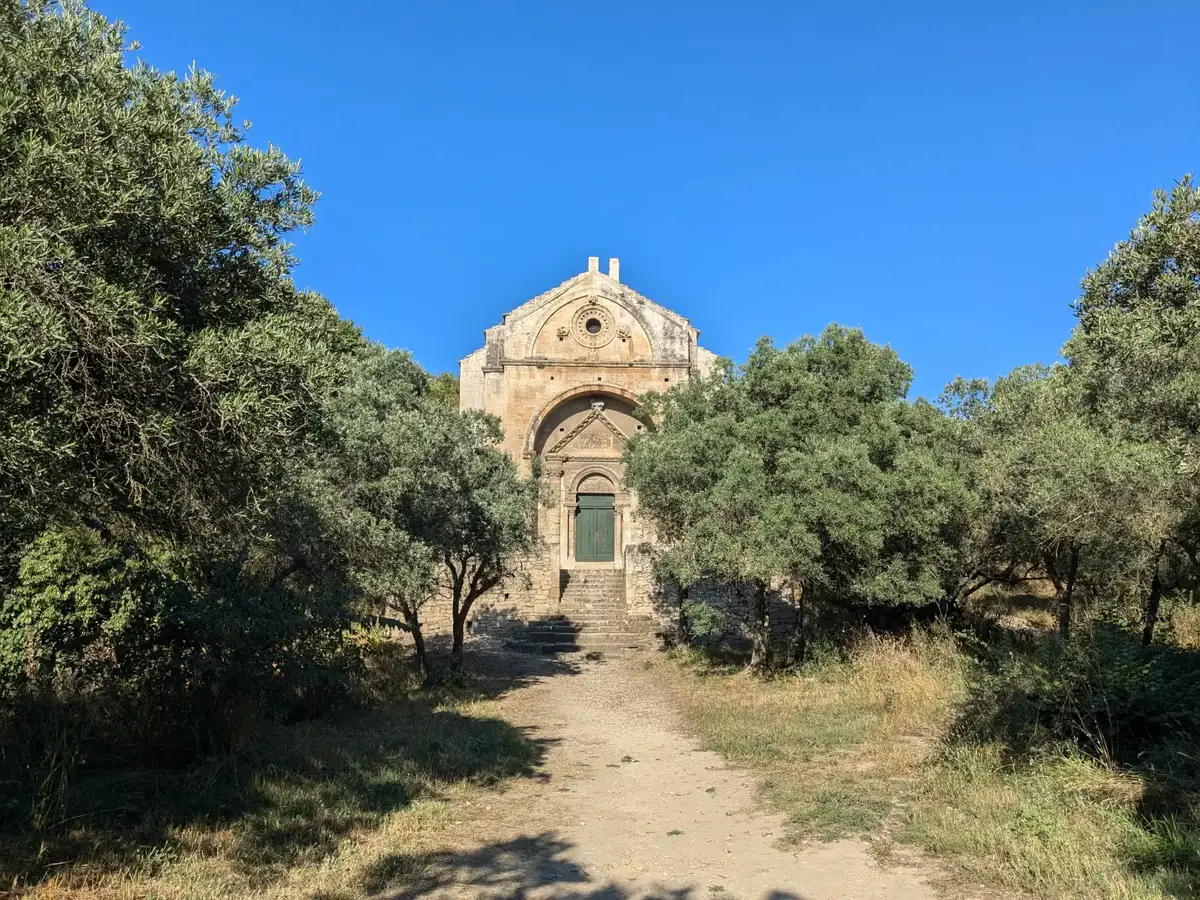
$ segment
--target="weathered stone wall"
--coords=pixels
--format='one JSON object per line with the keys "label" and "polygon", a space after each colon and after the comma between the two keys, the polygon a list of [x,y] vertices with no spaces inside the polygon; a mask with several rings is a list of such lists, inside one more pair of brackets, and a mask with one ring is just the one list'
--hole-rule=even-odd
{"label": "weathered stone wall", "polygon": [[[754,596],[754,587],[751,583],[739,584],[728,584],[706,579],[692,586],[689,591],[689,598],[704,602],[724,612],[728,622],[724,637],[735,642],[749,640],[749,622]],[[786,591],[776,584],[768,593],[767,600],[769,621],[774,641],[786,640],[792,635],[796,619],[795,612]]]}

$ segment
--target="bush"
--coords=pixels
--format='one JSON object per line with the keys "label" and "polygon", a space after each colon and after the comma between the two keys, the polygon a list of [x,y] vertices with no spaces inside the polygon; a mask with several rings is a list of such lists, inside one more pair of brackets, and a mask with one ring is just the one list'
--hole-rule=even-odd
{"label": "bush", "polygon": [[999,739],[1022,753],[1046,745],[1065,742],[1103,760],[1125,765],[1178,765],[1183,758],[1178,751],[1182,744],[1192,744],[1200,733],[1200,653],[1168,645],[1143,646],[1133,634],[1113,624],[1100,623],[1067,644],[1049,637],[1027,652],[993,651],[990,674],[985,677],[960,722],[965,735],[985,740]]}
{"label": "bush", "polygon": [[725,611],[703,600],[683,600],[682,610],[689,638],[700,640],[718,640],[724,635],[729,625],[729,617]]}
{"label": "bush", "polygon": [[324,711],[346,697],[359,668],[357,649],[345,641],[344,606],[335,594],[255,582],[242,560],[197,557],[170,547],[116,539],[85,528],[47,530],[24,552],[16,585],[0,605],[0,779],[15,786],[19,801],[0,811],[0,818],[31,819],[34,825],[47,825],[62,803],[73,769],[133,762],[172,765],[246,746],[260,719],[293,719]]}

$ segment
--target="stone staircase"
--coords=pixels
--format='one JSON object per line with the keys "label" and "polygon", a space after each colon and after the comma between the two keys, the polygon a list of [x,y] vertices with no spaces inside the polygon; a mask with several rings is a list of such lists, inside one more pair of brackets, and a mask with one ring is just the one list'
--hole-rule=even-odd
{"label": "stone staircase", "polygon": [[625,572],[619,569],[573,569],[561,571],[559,609],[557,614],[528,623],[525,628],[520,643],[527,649],[550,653],[584,651],[615,651],[653,647],[660,627],[652,619],[628,615],[625,596]]}

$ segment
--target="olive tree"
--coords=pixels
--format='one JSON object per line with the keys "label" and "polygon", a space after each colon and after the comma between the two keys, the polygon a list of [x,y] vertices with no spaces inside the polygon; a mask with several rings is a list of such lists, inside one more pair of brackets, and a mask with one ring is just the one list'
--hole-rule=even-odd
{"label": "olive tree", "polygon": [[1174,475],[1169,489],[1175,514],[1173,526],[1160,536],[1149,573],[1142,639],[1152,641],[1162,591],[1193,589],[1200,580],[1200,191],[1188,175],[1169,191],[1155,191],[1151,210],[1142,217],[1127,239],[1118,243],[1105,261],[1087,274],[1074,307],[1079,322],[1064,350],[1089,415],[1107,429],[1127,433],[1134,441],[1153,442],[1173,461]]}
{"label": "olive tree", "polygon": [[1078,585],[1085,584],[1093,595],[1120,594],[1156,564],[1162,542],[1176,520],[1173,461],[1162,445],[1138,439],[1120,428],[1105,426],[1090,413],[1080,395],[1078,378],[1070,367],[1022,366],[992,386],[977,384],[969,413],[982,441],[977,470],[980,494],[977,571],[985,571],[989,563],[1010,573],[1019,566],[1044,572],[1055,586],[1060,635],[1068,637]]}
{"label": "olive tree", "polygon": [[315,193],[302,182],[299,165],[276,148],[254,149],[235,117],[235,104],[205,72],[163,73],[143,64],[127,66],[124,30],[76,2],[46,5],[0,0],[0,376],[0,538],[8,552],[56,518],[90,522],[104,528],[124,520],[160,532],[196,532],[220,522],[222,531],[250,523],[266,486],[279,475],[311,422],[315,396],[335,373],[328,349],[343,332],[326,300],[297,290],[288,276],[294,262],[286,236],[311,222]]}
{"label": "olive tree", "polygon": [[[948,459],[955,449],[948,421],[929,405],[905,400],[912,373],[891,349],[873,344],[860,331],[831,325],[818,337],[806,337],[782,349],[763,339],[743,367],[726,364],[714,375],[643,400],[659,427],[632,440],[627,451],[627,478],[667,547],[662,557],[663,573],[686,587],[703,577],[753,584],[754,596],[749,618],[752,669],[765,669],[770,657],[766,594],[771,583],[790,582],[800,594],[846,604],[915,606],[941,600],[953,580],[959,536],[972,499],[964,479]],[[797,649],[803,654],[803,607],[798,611]]]}
{"label": "olive tree", "polygon": [[492,416],[476,412],[459,413],[439,402],[432,404],[418,439],[429,465],[423,472],[420,486],[414,493],[409,513],[414,536],[429,550],[439,566],[441,583],[449,596],[452,627],[452,652],[455,666],[461,665],[467,620],[476,601],[507,578],[517,577],[520,562],[533,545],[535,518],[539,494],[536,478],[521,476],[513,459],[499,447],[503,435],[498,421]]}
{"label": "olive tree", "polygon": [[406,353],[364,343],[344,384],[330,397],[326,425],[314,452],[306,490],[321,501],[326,531],[332,532],[358,587],[364,605],[378,618],[411,634],[425,677],[433,677],[422,628],[424,612],[432,604],[449,603],[455,665],[461,663],[466,624],[475,600],[513,574],[523,553],[530,549],[537,492],[534,480],[520,476],[512,459],[498,447],[502,435],[496,418],[473,412],[462,413],[444,401],[444,379],[428,377]]}

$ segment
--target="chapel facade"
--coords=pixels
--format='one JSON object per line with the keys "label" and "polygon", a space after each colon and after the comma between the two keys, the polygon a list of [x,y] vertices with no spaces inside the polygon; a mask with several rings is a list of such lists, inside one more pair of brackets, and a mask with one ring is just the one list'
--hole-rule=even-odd
{"label": "chapel facade", "polygon": [[460,361],[460,408],[486,411],[500,418],[504,432],[504,448],[525,472],[539,471],[545,485],[538,515],[536,550],[524,563],[520,575],[478,603],[477,624],[493,621],[530,622],[595,605],[622,606],[628,616],[643,621],[664,618],[667,614],[650,567],[652,532],[637,514],[637,497],[626,488],[621,458],[627,440],[653,424],[638,415],[638,397],[648,392],[665,390],[709,371],[717,357],[698,345],[699,332],[688,320],[621,283],[618,259],[610,259],[607,274],[599,271],[599,258],[591,257],[586,271],[513,309],[485,332],[485,345]]}

